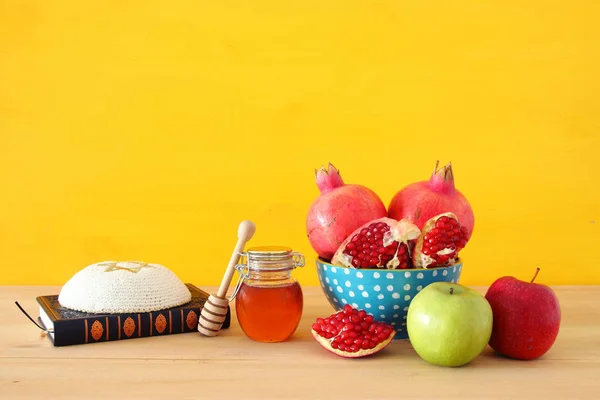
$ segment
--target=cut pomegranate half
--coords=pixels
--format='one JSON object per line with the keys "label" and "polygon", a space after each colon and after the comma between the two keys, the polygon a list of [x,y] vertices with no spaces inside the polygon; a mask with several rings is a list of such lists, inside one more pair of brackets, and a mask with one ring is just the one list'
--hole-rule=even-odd
{"label": "cut pomegranate half", "polygon": [[346,238],[335,253],[331,263],[335,265],[358,268],[365,268],[407,269],[412,267],[411,254],[414,239],[418,238],[421,232],[416,226],[407,219],[403,219],[399,221],[385,217],[365,223]]}
{"label": "cut pomegranate half", "polygon": [[336,355],[347,358],[358,358],[374,354],[380,351],[388,345],[393,339],[396,333],[392,326],[376,320],[364,310],[359,310],[354,308],[349,305],[345,305],[344,309],[326,318],[318,318],[312,326],[311,332],[315,339],[325,348]]}
{"label": "cut pomegranate half", "polygon": [[458,259],[458,254],[465,246],[468,239],[468,233],[466,228],[461,226],[456,216],[452,213],[443,213],[432,218],[427,221],[424,226],[421,234],[417,240],[413,253],[413,263],[416,268],[426,268],[448,266],[455,264]]}

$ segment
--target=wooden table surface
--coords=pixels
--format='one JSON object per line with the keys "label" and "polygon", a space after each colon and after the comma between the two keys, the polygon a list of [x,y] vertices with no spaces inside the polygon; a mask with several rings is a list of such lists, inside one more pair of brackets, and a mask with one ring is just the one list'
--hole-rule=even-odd
{"label": "wooden table surface", "polygon": [[[14,305],[17,300],[34,318],[38,316],[36,295],[58,293],[59,287],[28,287],[0,286],[0,313],[3,322],[0,326],[0,399],[107,399],[112,398],[169,399],[202,398],[279,399],[294,398],[317,399],[383,398],[393,399],[600,399],[600,286],[556,287],[563,314],[561,329],[554,347],[541,359],[534,361],[516,361],[496,356],[488,347],[475,361],[461,368],[444,368],[431,365],[420,359],[407,340],[397,340],[375,356],[359,359],[343,359],[326,351],[310,335],[310,326],[317,316],[328,316],[332,311],[318,287],[304,287],[305,307],[302,321],[292,340],[276,344],[256,343],[245,337],[233,315],[231,328],[213,339],[194,333],[53,348],[49,339],[40,337],[40,332]],[[215,288],[201,287],[211,293]],[[486,288],[475,288],[484,294]]]}

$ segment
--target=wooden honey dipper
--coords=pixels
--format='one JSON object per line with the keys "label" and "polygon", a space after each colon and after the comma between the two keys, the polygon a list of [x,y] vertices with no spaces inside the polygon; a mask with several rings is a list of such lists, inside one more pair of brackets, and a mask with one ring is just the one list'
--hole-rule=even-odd
{"label": "wooden honey dipper", "polygon": [[235,270],[235,267],[238,262],[240,257],[240,253],[244,248],[245,244],[251,239],[255,232],[256,228],[255,224],[249,220],[245,220],[240,223],[237,234],[238,240],[234,249],[218,290],[216,294],[211,294],[205,303],[201,311],[197,329],[202,334],[206,336],[216,336],[220,330],[226,317],[229,300],[226,295],[228,289]]}

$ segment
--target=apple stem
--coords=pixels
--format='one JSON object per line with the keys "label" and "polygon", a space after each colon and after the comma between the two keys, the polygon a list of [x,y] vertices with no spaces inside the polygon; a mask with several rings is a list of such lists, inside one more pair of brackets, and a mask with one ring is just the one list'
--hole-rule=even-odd
{"label": "apple stem", "polygon": [[449,289],[449,293],[452,294],[453,294],[454,290],[454,288],[452,287]]}
{"label": "apple stem", "polygon": [[540,270],[539,266],[536,270],[536,271],[531,281],[529,282],[532,283],[533,283],[537,276]]}

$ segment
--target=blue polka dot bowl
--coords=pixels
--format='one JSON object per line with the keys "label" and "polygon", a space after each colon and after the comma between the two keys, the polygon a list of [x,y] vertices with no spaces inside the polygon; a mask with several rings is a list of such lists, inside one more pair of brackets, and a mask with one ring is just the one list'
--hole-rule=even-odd
{"label": "blue polka dot bowl", "polygon": [[426,269],[391,270],[385,269],[358,269],[335,266],[317,257],[316,262],[318,278],[323,291],[327,299],[336,311],[341,310],[345,304],[349,304],[355,308],[362,309],[372,315],[375,319],[392,325],[397,332],[395,339],[407,339],[406,319],[409,303],[418,292],[431,283],[442,281],[458,283],[462,268],[462,261],[449,267]]}

